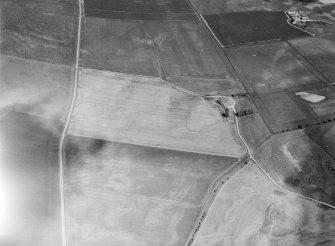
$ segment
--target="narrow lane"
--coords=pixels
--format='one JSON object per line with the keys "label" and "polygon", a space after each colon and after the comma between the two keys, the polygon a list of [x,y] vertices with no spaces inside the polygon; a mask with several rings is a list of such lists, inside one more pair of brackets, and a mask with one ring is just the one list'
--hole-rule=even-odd
{"label": "narrow lane", "polygon": [[80,48],[81,38],[82,18],[83,14],[82,7],[82,1],[78,0],[78,26],[77,41],[76,54],[75,71],[75,75],[73,87],[73,91],[72,98],[70,106],[64,127],[62,133],[59,144],[59,156],[58,154],[59,162],[59,182],[60,188],[61,210],[61,214],[62,236],[62,246],[67,246],[66,233],[65,211],[64,190],[64,165],[63,148],[64,142],[69,126],[75,103],[77,97],[77,93],[79,74],[79,64]]}

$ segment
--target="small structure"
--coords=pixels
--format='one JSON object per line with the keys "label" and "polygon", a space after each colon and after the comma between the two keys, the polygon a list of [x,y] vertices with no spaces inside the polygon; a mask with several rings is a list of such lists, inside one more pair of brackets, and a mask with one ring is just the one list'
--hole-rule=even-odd
{"label": "small structure", "polygon": [[225,97],[219,97],[216,102],[221,106],[221,115],[227,118],[234,115],[235,111],[235,102],[231,98]]}
{"label": "small structure", "polygon": [[286,13],[289,18],[290,22],[295,25],[304,25],[308,22],[310,22],[312,21],[309,17],[299,14],[299,12],[294,10],[290,10],[286,12]]}

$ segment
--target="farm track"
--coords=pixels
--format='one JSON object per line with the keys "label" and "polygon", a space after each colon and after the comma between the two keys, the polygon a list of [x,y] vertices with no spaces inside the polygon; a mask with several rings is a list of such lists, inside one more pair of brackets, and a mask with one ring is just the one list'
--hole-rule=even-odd
{"label": "farm track", "polygon": [[63,152],[64,142],[69,126],[72,114],[74,109],[75,103],[77,96],[78,83],[79,77],[79,65],[80,47],[81,39],[82,17],[82,1],[78,0],[78,22],[77,41],[76,54],[75,71],[74,82],[72,92],[72,98],[70,106],[63,130],[60,138],[59,147],[59,178],[60,190],[61,210],[61,214],[62,236],[62,246],[67,246],[66,233],[65,210],[64,191],[64,159]]}

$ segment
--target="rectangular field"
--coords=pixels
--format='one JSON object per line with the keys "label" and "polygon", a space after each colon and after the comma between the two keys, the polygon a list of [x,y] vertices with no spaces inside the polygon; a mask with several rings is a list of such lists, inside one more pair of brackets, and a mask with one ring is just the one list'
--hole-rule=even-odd
{"label": "rectangular field", "polygon": [[11,112],[0,117],[0,188],[1,202],[0,245],[18,245],[27,246],[31,245],[40,246],[57,246],[61,245],[61,225],[59,185],[58,148],[60,131],[62,126],[60,122],[40,118],[24,114]]}
{"label": "rectangular field", "polygon": [[285,40],[300,37],[307,37],[311,35],[303,31],[292,26],[287,23],[287,17],[284,11],[255,11],[251,12],[236,12],[220,14],[203,15],[209,27],[220,42],[224,46],[272,40]]}
{"label": "rectangular field", "polygon": [[210,36],[205,26],[198,22],[193,21],[177,22],[153,21],[146,21],[144,24],[144,29],[151,37],[155,41],[162,63],[165,75],[169,81],[188,89],[204,94],[228,94],[234,92],[239,93],[243,92],[242,87],[238,81],[232,67],[221,49]]}
{"label": "rectangular field", "polygon": [[312,84],[318,84],[322,83],[304,64],[297,54],[297,52],[285,42],[274,42],[268,43],[235,47],[230,47],[227,51],[240,74],[249,93],[266,94],[266,93],[283,91],[292,88]]}
{"label": "rectangular field", "polygon": [[70,97],[72,88],[71,81],[73,78],[73,73],[72,68],[68,66],[52,64],[44,62],[31,60],[8,56],[0,55],[0,82],[1,86],[0,95],[0,115],[4,112],[14,110],[18,112],[26,113],[46,118],[60,120],[64,121],[67,114],[67,110],[70,103]]}
{"label": "rectangular field", "polygon": [[134,74],[155,76],[159,76],[157,58],[154,45],[150,38],[148,38],[139,25],[139,24],[133,21],[118,20],[91,18],[84,18],[83,21],[82,36],[82,40],[80,52],[80,66],[84,67],[110,71]]}
{"label": "rectangular field", "polygon": [[243,155],[245,151],[234,129],[234,124],[223,120],[218,109],[214,108],[211,104],[197,96],[192,95],[176,89],[161,80],[147,77],[119,75],[107,72],[88,70],[82,70],[80,77],[78,96],[70,126],[70,133],[76,135],[130,143],[171,149],[236,157]]}
{"label": "rectangular field", "polygon": [[235,165],[238,160],[233,158],[169,150],[88,138],[77,137],[69,135],[66,141],[65,193],[68,242],[72,245],[141,245],[145,246],[168,245],[184,245],[188,236],[214,182],[220,175]]}
{"label": "rectangular field", "polygon": [[1,21],[0,50],[1,54],[8,55],[60,64],[70,65],[74,64],[76,49],[76,36],[77,22],[75,17],[73,16],[45,13],[37,13],[33,10],[10,8],[6,9],[1,9]]}
{"label": "rectangular field", "polygon": [[161,13],[194,13],[191,7],[186,0],[154,0],[156,1],[148,0],[140,0],[136,1],[128,0],[85,0],[84,4],[84,8],[86,9],[103,10],[107,11],[124,12]]}

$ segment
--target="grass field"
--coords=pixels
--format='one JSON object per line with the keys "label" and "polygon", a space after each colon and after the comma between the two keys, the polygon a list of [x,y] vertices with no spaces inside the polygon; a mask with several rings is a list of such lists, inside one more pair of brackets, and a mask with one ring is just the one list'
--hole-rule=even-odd
{"label": "grass field", "polygon": [[64,120],[67,113],[67,109],[70,102],[71,84],[71,80],[73,76],[71,67],[62,65],[58,65],[37,61],[2,55],[0,55],[0,69],[1,79],[0,102],[0,115],[4,112],[12,110],[51,119]]}
{"label": "grass field", "polygon": [[253,12],[237,12],[218,14],[204,15],[204,18],[215,35],[222,45],[226,46],[247,43],[272,40],[285,40],[300,37],[307,37],[311,35],[288,24],[286,14],[282,11],[255,11]]}
{"label": "grass field", "polygon": [[42,13],[63,14],[65,15],[76,16],[78,12],[77,0],[47,0],[49,1],[41,0],[2,0],[0,3],[0,8],[3,9],[9,9],[7,8],[16,9],[23,9],[31,11],[35,11],[35,13]]}
{"label": "grass field", "polygon": [[191,90],[205,94],[225,94],[233,92],[244,92],[236,77],[226,57],[221,49],[210,36],[206,28],[198,22],[193,21],[177,22],[153,21],[148,21],[144,23],[144,28],[156,43],[160,56],[165,74],[168,80]]}
{"label": "grass field", "polygon": [[240,130],[242,137],[244,138],[248,145],[253,150],[255,150],[266,138],[270,137],[271,134],[269,130],[259,114],[258,113],[253,115],[239,118]]}
{"label": "grass field", "polygon": [[241,0],[229,0],[225,1],[217,0],[210,0],[206,1],[200,0],[190,0],[194,7],[201,13],[209,14],[230,12],[253,11],[277,11],[281,10],[283,11],[291,9],[295,9],[311,17],[328,19],[333,20],[335,19],[335,12],[334,14],[335,4],[329,5],[324,4],[319,1],[310,1],[312,2],[293,0],[288,0],[284,1],[280,0],[247,0],[249,1]]}
{"label": "grass field", "polygon": [[85,9],[95,9],[104,11],[127,12],[131,12],[154,13],[193,13],[192,9],[186,0],[155,0],[157,1],[145,0],[134,1],[128,0],[85,0],[84,5]]}
{"label": "grass field", "polygon": [[335,213],[334,209],[323,209],[306,200],[284,194],[275,187],[255,165],[249,165],[238,173],[224,186],[219,191],[192,245],[197,246],[215,246],[220,245],[231,246],[235,245],[244,246],[269,245],[273,246],[277,245],[300,246],[333,245],[335,241],[334,225]]}
{"label": "grass field", "polygon": [[245,85],[249,92],[252,93],[262,94],[281,91],[300,86],[312,84],[320,84],[321,82],[303,63],[298,57],[298,55],[293,48],[289,46],[286,42],[271,42],[273,43],[268,43],[228,48],[228,54],[232,59],[244,80]]}
{"label": "grass field", "polygon": [[225,121],[221,117],[218,109],[199,97],[180,91],[157,79],[142,77],[119,75],[111,73],[88,70],[82,70],[79,85],[79,94],[70,126],[70,133],[76,135],[130,143],[172,149],[236,157],[243,155],[245,151],[235,132],[234,123]]}
{"label": "grass field", "polygon": [[153,43],[146,35],[137,23],[133,21],[117,20],[90,18],[83,19],[82,40],[80,54],[80,65],[84,67],[94,68],[102,70],[144,75],[159,76],[157,68],[157,57]]}
{"label": "grass field", "polygon": [[335,65],[335,27],[325,27],[321,26],[320,29],[324,30],[320,34],[318,31],[314,33],[321,35],[316,37],[303,39],[290,40],[289,42],[303,54],[308,60],[310,62],[329,79],[332,83],[335,83],[335,73],[334,69]]}
{"label": "grass field", "polygon": [[1,23],[0,52],[3,54],[25,58],[69,65],[74,64],[75,56],[76,34],[76,18],[71,16],[50,14],[51,13],[37,13],[33,10],[9,8],[1,8]]}
{"label": "grass field", "polygon": [[335,161],[317,144],[302,131],[295,131],[273,136],[266,142],[262,146],[256,154],[256,158],[271,177],[280,185],[290,190],[301,193],[303,195],[335,205],[335,190],[334,175]]}
{"label": "grass field", "polygon": [[234,165],[237,159],[233,158],[199,154],[162,149],[72,136],[67,136],[65,180],[66,186],[66,212],[69,244],[74,245],[141,245],[145,246],[168,245],[184,245],[187,238],[213,183],[219,175]]}
{"label": "grass field", "polygon": [[29,116],[25,114],[12,112],[1,116],[0,121],[0,213],[1,217],[0,228],[0,245],[18,245],[26,246],[30,245],[43,246],[47,245],[54,246],[59,246],[61,243],[61,236],[60,211],[58,170],[58,144],[61,127],[61,123],[56,121],[48,120],[37,117]]}

